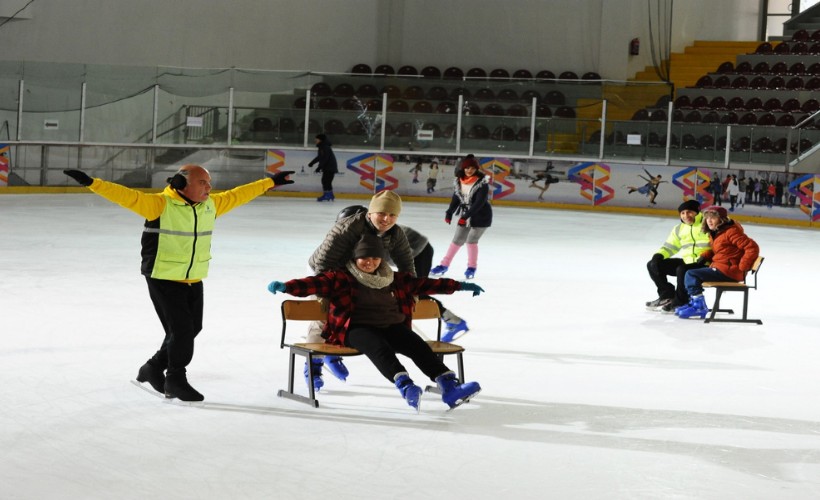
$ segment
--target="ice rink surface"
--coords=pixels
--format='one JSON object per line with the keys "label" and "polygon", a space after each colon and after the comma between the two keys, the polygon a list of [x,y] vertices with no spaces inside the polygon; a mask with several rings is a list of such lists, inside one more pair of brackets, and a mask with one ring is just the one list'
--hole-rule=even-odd
{"label": "ice rink surface", "polygon": [[[820,231],[744,224],[766,258],[760,274],[760,289],[751,293],[749,316],[763,319],[764,324],[711,324],[645,311],[644,302],[656,296],[644,265],[665,239],[676,218],[496,207],[494,224],[481,241],[476,279],[487,292],[476,298],[462,292],[442,300],[469,323],[471,330],[463,339],[467,379],[479,381],[484,389],[471,403],[450,412],[435,395],[425,395],[418,415],[363,356],[346,360],[352,376],[344,384],[327,374],[318,409],[277,397],[287,378],[287,353],[279,348],[279,303],[288,296],[267,293],[267,282],[306,276],[308,259],[341,209],[359,200],[320,204],[310,199],[263,197],[217,220],[210,276],[205,283],[205,321],[188,378],[207,398],[202,408],[171,404],[131,384],[139,367],[157,348],[163,337],[138,266],[142,218],[92,194],[0,196],[0,288],[3,310],[0,356],[0,496],[4,499],[296,499],[546,499],[820,499],[820,334],[816,292]],[[444,204],[405,203],[399,222],[426,233],[441,257],[454,229],[443,222]],[[462,278],[467,252],[461,250],[447,277]],[[740,306],[740,294],[728,294],[725,305]],[[426,382],[416,367],[407,365],[418,384]],[[421,331],[434,335],[433,325],[420,324]]]}

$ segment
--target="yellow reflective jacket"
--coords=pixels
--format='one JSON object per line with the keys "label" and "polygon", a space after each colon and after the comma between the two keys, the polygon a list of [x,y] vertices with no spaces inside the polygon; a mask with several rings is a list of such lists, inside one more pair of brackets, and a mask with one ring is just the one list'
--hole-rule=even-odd
{"label": "yellow reflective jacket", "polygon": [[204,202],[191,205],[168,185],[162,193],[145,193],[111,182],[95,179],[89,187],[93,192],[138,214],[145,218],[145,227],[142,238],[142,255],[141,274],[154,278],[185,282],[198,282],[207,276],[210,257],[211,234],[215,219],[263,194],[274,186],[273,180],[267,178],[218,193],[214,193]]}
{"label": "yellow reflective jacket", "polygon": [[703,252],[710,249],[709,234],[702,231],[702,214],[698,213],[692,226],[682,222],[674,227],[661,248],[656,252],[667,258],[680,254],[679,256],[685,263],[690,264],[698,260]]}

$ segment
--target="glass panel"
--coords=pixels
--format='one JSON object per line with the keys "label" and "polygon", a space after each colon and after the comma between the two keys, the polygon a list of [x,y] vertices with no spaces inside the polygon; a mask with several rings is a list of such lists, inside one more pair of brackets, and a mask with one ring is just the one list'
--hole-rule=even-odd
{"label": "glass panel", "polygon": [[177,95],[172,94],[160,87],[159,94],[157,131],[156,143],[163,144],[214,143],[227,143],[227,110],[229,98],[229,92],[203,96]]}
{"label": "glass panel", "polygon": [[26,62],[21,70],[24,82],[23,115],[21,125],[21,140],[62,141],[79,141],[79,131],[82,84],[84,80],[85,66],[77,64],[54,64],[35,62]]}

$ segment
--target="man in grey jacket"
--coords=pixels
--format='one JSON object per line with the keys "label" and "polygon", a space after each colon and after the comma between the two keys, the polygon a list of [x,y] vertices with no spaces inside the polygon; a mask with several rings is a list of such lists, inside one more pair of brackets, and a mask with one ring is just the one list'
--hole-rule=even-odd
{"label": "man in grey jacket", "polygon": [[[308,263],[313,272],[317,274],[328,270],[344,268],[347,262],[351,260],[356,245],[363,234],[367,233],[379,236],[390,259],[400,271],[416,274],[412,250],[404,231],[396,223],[402,207],[401,198],[395,192],[385,190],[373,196],[366,211],[338,220],[309,259]],[[346,380],[349,372],[339,356],[327,356],[323,358],[313,358],[313,365],[312,369],[314,390],[319,390],[324,384],[322,377],[322,365],[326,366],[337,379]],[[312,324],[307,336],[307,342],[325,342],[321,335],[321,324]],[[311,383],[309,379],[310,371],[306,363],[304,372],[307,383]]]}

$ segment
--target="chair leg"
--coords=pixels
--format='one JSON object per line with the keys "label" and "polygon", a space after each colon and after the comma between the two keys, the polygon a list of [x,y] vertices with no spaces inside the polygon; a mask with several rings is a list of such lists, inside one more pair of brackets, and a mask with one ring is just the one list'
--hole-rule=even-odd
{"label": "chair leg", "polygon": [[747,320],[748,298],[748,289],[744,289],[743,292],[743,311],[742,318],[744,321]]}

